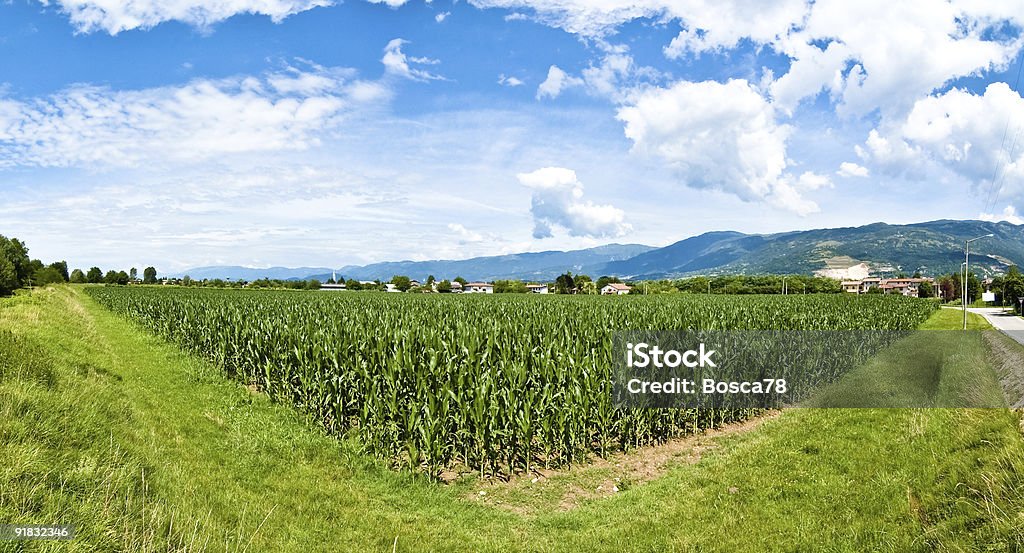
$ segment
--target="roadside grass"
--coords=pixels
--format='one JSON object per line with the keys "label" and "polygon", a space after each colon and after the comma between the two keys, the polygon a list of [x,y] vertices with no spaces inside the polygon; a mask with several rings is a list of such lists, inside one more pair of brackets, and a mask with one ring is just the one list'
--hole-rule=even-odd
{"label": "roadside grass", "polygon": [[914,333],[896,342],[834,383],[825,387],[803,403],[803,407],[916,408],[963,407],[986,408],[1007,408],[998,374],[982,333],[995,331],[983,317],[968,312],[968,331],[964,333],[962,313],[941,309]]}
{"label": "roadside grass", "polygon": [[[292,410],[223,378],[217,369],[105,311],[77,289],[60,287],[0,301],[0,472],[0,523],[76,524],[79,536],[72,542],[33,543],[34,550],[73,551],[711,551],[764,550],[793,551],[952,551],[1007,550],[1024,545],[1024,449],[1016,413],[1005,409],[793,409],[751,431],[718,437],[697,463],[673,462],[654,480],[625,487],[616,494],[565,505],[565,489],[588,487],[608,475],[578,467],[509,493],[500,485],[469,476],[446,486],[412,474],[395,472],[360,452],[357,440],[334,440]],[[21,551],[26,542],[0,542]]]}

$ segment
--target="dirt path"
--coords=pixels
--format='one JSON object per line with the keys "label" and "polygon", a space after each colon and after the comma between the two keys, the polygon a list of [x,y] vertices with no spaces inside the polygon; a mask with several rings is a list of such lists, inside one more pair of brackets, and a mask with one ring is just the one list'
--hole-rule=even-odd
{"label": "dirt path", "polygon": [[569,511],[590,500],[613,496],[621,491],[656,479],[675,464],[693,464],[699,462],[706,453],[720,447],[718,439],[725,437],[752,431],[781,415],[782,411],[769,411],[763,415],[657,445],[596,459],[586,464],[567,469],[542,469],[504,481],[491,481],[470,495],[475,500],[524,515],[547,510]]}

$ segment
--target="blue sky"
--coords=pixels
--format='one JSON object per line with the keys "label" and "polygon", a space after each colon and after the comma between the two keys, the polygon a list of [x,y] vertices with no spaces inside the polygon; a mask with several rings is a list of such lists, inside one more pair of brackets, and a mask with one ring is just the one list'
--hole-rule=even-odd
{"label": "blue sky", "polygon": [[761,232],[946,218],[1020,221],[1024,206],[1024,102],[1016,90],[1024,9],[1017,5],[921,1],[890,3],[726,1],[709,5],[695,0],[498,0],[387,2],[312,0],[133,0],[14,0],[0,6],[0,231],[27,240],[33,256],[104,268],[155,265],[165,273],[208,264],[341,266],[387,260],[453,258],[631,242],[661,245],[710,230]]}

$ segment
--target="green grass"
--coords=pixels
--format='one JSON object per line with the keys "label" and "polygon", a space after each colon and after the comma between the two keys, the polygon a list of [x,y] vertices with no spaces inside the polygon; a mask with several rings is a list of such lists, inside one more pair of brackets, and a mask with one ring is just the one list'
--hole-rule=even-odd
{"label": "green grass", "polygon": [[[961,330],[963,327],[963,315],[961,309],[947,308],[941,308],[930,318],[923,324],[918,327],[922,330]],[[968,312],[967,330],[990,330],[993,328],[983,316]]]}
{"label": "green grass", "polygon": [[925,408],[950,407],[1005,408],[1006,404],[998,375],[1000,369],[990,358],[988,346],[983,332],[995,332],[987,321],[979,315],[968,313],[968,332],[963,332],[962,312],[942,309],[920,326],[922,330],[900,340],[849,373],[835,383],[819,391],[802,405],[809,407],[830,407]]}
{"label": "green grass", "polygon": [[697,464],[672,464],[657,479],[629,487],[611,497],[583,500],[577,509],[564,510],[558,486],[589,486],[601,477],[583,466],[551,478],[554,488],[503,492],[506,486],[467,478],[450,485],[435,484],[423,477],[391,470],[361,453],[357,442],[332,439],[292,411],[223,378],[218,370],[102,309],[78,290],[64,287],[0,301],[0,465],[0,522],[76,524],[80,535],[71,543],[49,544],[51,550],[102,551],[209,550],[246,551],[733,551],[742,550],[827,551],[1004,551],[1024,544],[1024,451],[1017,414],[1005,409],[794,409],[752,431],[719,439]]}

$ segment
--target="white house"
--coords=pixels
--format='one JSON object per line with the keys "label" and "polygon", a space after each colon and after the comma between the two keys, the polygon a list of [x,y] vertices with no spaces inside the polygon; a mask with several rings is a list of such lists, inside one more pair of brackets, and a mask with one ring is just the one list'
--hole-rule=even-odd
{"label": "white house", "polygon": [[478,282],[468,282],[463,287],[463,293],[477,293],[494,294],[494,288],[493,284]]}
{"label": "white house", "polygon": [[601,289],[601,295],[626,295],[630,293],[632,287],[621,283],[609,283]]}
{"label": "white house", "polygon": [[451,288],[451,292],[454,293],[461,293],[463,290],[463,286],[460,282],[456,281],[452,281],[450,282]]}
{"label": "white house", "polygon": [[529,293],[542,294],[549,294],[548,286],[545,284],[527,284],[526,287]]}
{"label": "white house", "polygon": [[855,281],[844,281],[840,284],[845,292],[860,294],[868,293],[870,289],[876,287],[885,294],[896,293],[906,296],[915,297],[919,297],[919,289],[922,284],[926,282],[934,286],[936,282],[931,278],[904,278],[882,279],[878,277],[870,277]]}

